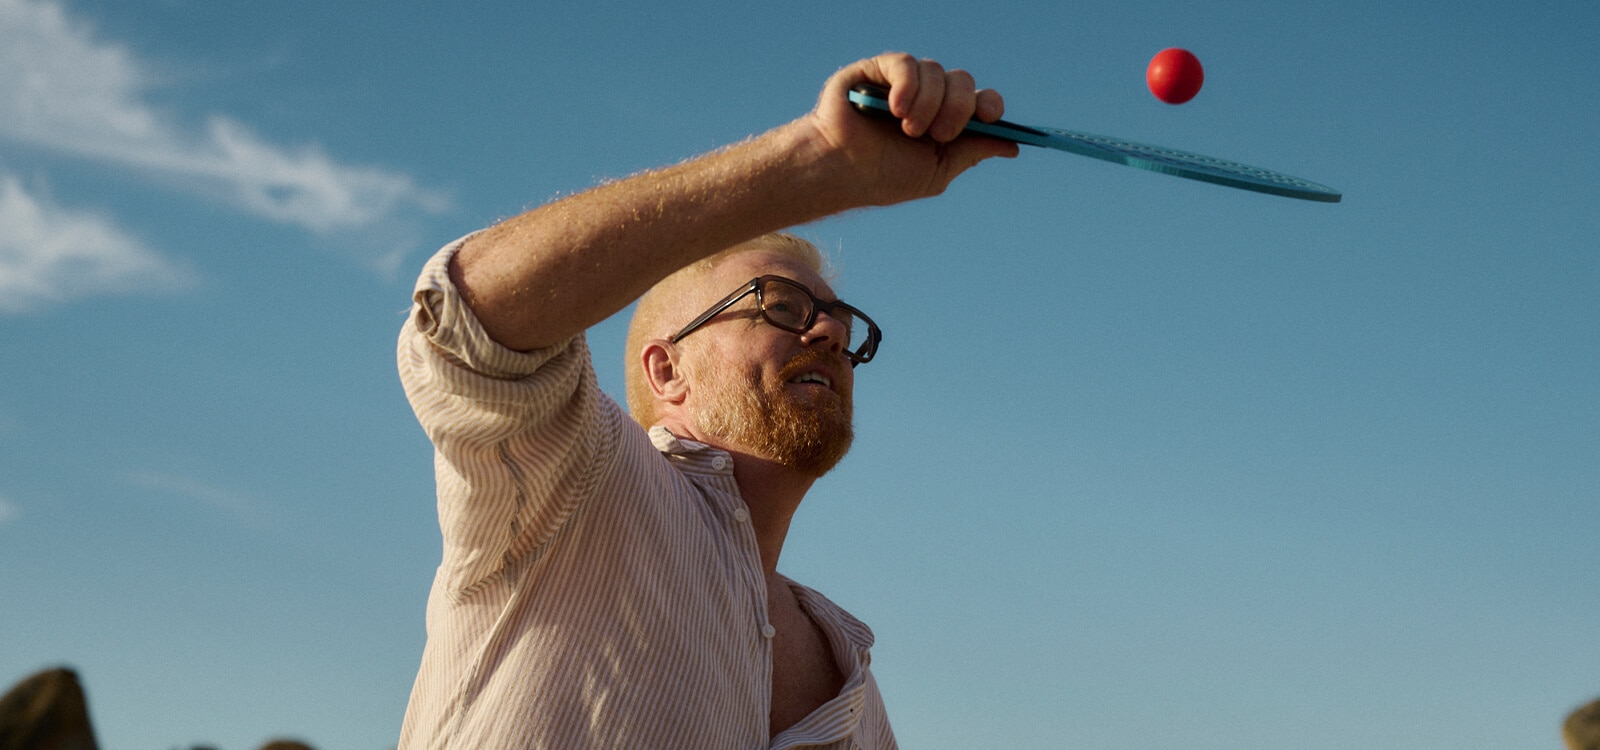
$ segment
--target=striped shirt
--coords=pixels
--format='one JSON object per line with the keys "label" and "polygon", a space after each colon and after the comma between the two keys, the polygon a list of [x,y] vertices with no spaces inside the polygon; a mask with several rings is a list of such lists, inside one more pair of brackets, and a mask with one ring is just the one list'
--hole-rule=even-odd
{"label": "striped shirt", "polygon": [[397,345],[400,376],[415,413],[433,443],[443,552],[426,608],[427,641],[401,733],[400,750],[448,748],[892,748],[896,746],[870,666],[871,629],[820,594],[788,581],[802,607],[825,633],[846,683],[836,697],[769,742],[773,634],[756,538],[732,473],[732,458],[721,450],[675,437],[664,428],[642,429],[599,388],[584,336],[545,350],[518,353],[492,342],[450,282],[446,266],[460,239],[431,258],[416,285],[413,310]]}

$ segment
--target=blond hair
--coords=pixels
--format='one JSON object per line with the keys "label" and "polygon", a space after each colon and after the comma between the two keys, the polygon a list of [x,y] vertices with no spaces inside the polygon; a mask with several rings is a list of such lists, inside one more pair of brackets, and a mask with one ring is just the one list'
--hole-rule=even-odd
{"label": "blond hair", "polygon": [[630,413],[643,426],[652,427],[659,417],[654,396],[646,380],[640,355],[648,341],[669,338],[698,312],[682,310],[687,300],[692,302],[697,292],[721,263],[733,256],[754,251],[773,251],[800,261],[815,272],[826,277],[826,263],[820,251],[810,242],[785,232],[775,232],[727,248],[688,265],[658,282],[639,299],[631,321],[626,341],[625,372],[626,396]]}

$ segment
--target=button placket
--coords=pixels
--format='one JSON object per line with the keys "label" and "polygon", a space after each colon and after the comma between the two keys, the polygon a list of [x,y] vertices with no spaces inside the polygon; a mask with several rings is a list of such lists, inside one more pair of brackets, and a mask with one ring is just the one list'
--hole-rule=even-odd
{"label": "button placket", "polygon": [[[761,637],[761,648],[765,653],[770,671],[771,643],[776,634],[776,629],[770,622],[767,609],[765,580],[760,567],[759,549],[751,523],[751,515],[732,477],[723,472],[713,483],[723,490],[714,494],[722,507],[733,506],[729,514],[736,525],[732,527],[733,537],[738,540],[738,546],[744,548],[749,556],[750,565],[742,570],[749,583],[753,608],[753,623]],[[731,467],[731,459],[723,455],[712,456],[708,464],[715,470],[724,472]]]}

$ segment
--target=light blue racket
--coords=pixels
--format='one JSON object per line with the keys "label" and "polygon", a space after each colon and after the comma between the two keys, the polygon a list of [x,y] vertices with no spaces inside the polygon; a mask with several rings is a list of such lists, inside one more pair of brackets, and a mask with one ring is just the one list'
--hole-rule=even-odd
{"label": "light blue racket", "polygon": [[[1160,173],[1268,194],[1321,202],[1339,202],[1342,196],[1338,189],[1253,166],[1163,147],[1130,142],[1122,139],[1044,127],[1032,127],[1001,121],[986,123],[973,119],[966,126],[966,130],[1023,144],[1059,150]],[[849,93],[849,99],[859,110],[877,116],[889,114],[886,89],[868,84],[860,84]]]}

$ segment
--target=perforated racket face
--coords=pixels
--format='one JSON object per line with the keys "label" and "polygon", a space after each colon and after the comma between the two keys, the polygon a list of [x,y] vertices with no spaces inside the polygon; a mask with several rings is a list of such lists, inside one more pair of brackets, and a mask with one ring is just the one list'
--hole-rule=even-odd
{"label": "perforated racket face", "polygon": [[[1251,165],[1164,147],[1137,143],[1123,139],[1045,127],[1033,127],[1006,122],[984,123],[973,119],[966,130],[1034,146],[1054,149],[1155,172],[1257,192],[1313,201],[1338,202],[1342,197],[1340,192],[1327,186]],[[850,92],[850,98],[860,109],[888,113],[888,104],[881,93],[857,90]]]}
{"label": "perforated racket face", "polygon": [[[1051,128],[1030,128],[1046,136],[1032,144],[1171,175],[1260,192],[1309,200],[1336,202],[1342,198],[1340,192],[1324,185],[1255,166],[1166,147],[1138,143],[1117,138]],[[984,133],[984,123],[974,123],[968,129]]]}

